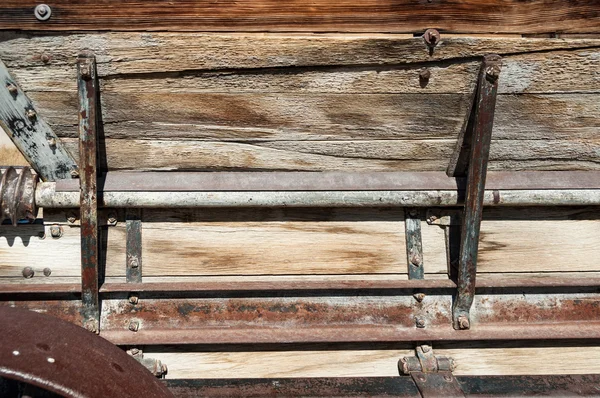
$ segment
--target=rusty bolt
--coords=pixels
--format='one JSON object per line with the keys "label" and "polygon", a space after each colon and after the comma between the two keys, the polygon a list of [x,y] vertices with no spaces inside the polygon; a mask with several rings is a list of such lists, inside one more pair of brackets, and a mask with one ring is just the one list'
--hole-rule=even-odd
{"label": "rusty bolt", "polygon": [[424,353],[427,353],[431,351],[432,347],[429,345],[422,345],[421,348]]}
{"label": "rusty bolt", "polygon": [[419,328],[424,328],[425,326],[425,320],[421,318],[417,317],[418,318],[415,318],[416,327]]}
{"label": "rusty bolt", "polygon": [[51,148],[55,148],[57,144],[56,141],[57,140],[53,137],[51,137],[47,139],[48,144],[50,147]]}
{"label": "rusty bolt", "polygon": [[140,325],[139,321],[131,321],[129,324],[128,329],[131,331],[136,332],[139,330],[140,326]]}
{"label": "rusty bolt", "polygon": [[37,114],[34,109],[30,109],[26,111],[26,116],[32,121],[36,119],[37,118]]}
{"label": "rusty bolt", "polygon": [[92,65],[89,63],[83,63],[81,64],[80,65],[80,74],[82,79],[87,81],[91,80],[92,76]]}
{"label": "rusty bolt", "polygon": [[51,58],[46,54],[42,54],[40,58],[43,63],[45,64],[49,63]]}
{"label": "rusty bolt", "polygon": [[132,257],[128,259],[128,264],[130,268],[138,268],[140,263],[138,258],[136,257]]}
{"label": "rusty bolt", "polygon": [[45,21],[49,19],[51,16],[51,9],[48,5],[44,4],[40,4],[36,6],[34,10],[34,14],[37,19],[41,21]]}
{"label": "rusty bolt", "polygon": [[470,328],[470,324],[469,320],[466,316],[460,315],[457,320],[459,328],[462,330],[466,330]]}
{"label": "rusty bolt", "polygon": [[167,365],[162,363],[161,368],[162,375],[166,375],[168,371]]}
{"label": "rusty bolt", "polygon": [[88,319],[90,320],[86,321],[84,326],[86,330],[87,330],[93,333],[98,333],[99,331],[98,325],[97,321],[93,319]]}
{"label": "rusty bolt", "polygon": [[67,221],[72,224],[73,223],[75,223],[77,219],[77,215],[74,213],[72,212],[67,214]]}
{"label": "rusty bolt", "polygon": [[406,358],[406,357],[402,358],[401,358],[398,363],[398,367],[401,373],[404,374],[409,374],[410,371],[408,362]]}
{"label": "rusty bolt", "polygon": [[108,224],[112,225],[116,225],[117,223],[117,218],[115,214],[114,213],[110,213],[108,216],[108,221],[107,219]]}
{"label": "rusty bolt", "polygon": [[50,232],[52,237],[56,239],[60,238],[63,234],[63,230],[62,227],[57,224],[50,226]]}
{"label": "rusty bolt", "polygon": [[137,355],[140,351],[140,350],[136,348],[133,348],[128,352],[133,356]]}
{"label": "rusty bolt", "polygon": [[139,300],[139,297],[135,295],[131,295],[129,298],[129,302],[134,305],[138,304]]}
{"label": "rusty bolt", "polygon": [[432,224],[438,219],[436,216],[431,216],[427,219],[427,223],[431,225]]}
{"label": "rusty bolt", "polygon": [[24,269],[23,267],[22,273],[23,277],[29,279],[33,277],[35,273],[32,267],[26,267]]}
{"label": "rusty bolt", "polygon": [[412,296],[419,302],[419,303],[423,301],[426,295],[423,293],[417,293]]}
{"label": "rusty bolt", "polygon": [[419,267],[422,265],[422,261],[420,257],[416,253],[411,256],[411,265],[412,263],[415,267]]}
{"label": "rusty bolt", "polygon": [[79,172],[76,170],[72,170],[70,173],[72,178],[79,178]]}
{"label": "rusty bolt", "polygon": [[498,78],[500,74],[501,70],[501,66],[499,64],[495,64],[489,66],[485,69],[486,77],[491,83],[495,82]]}
{"label": "rusty bolt", "polygon": [[51,275],[52,271],[50,268],[47,267],[43,269],[43,274],[47,277],[49,277]]}
{"label": "rusty bolt", "polygon": [[448,375],[446,375],[443,377],[445,381],[450,382],[452,381],[452,377]]}
{"label": "rusty bolt", "polygon": [[429,80],[431,76],[431,73],[429,69],[422,69],[419,74],[419,76],[420,80],[425,81]]}
{"label": "rusty bolt", "polygon": [[423,38],[426,44],[430,47],[434,47],[439,43],[440,39],[440,33],[435,29],[427,29],[424,34]]}
{"label": "rusty bolt", "polygon": [[7,87],[8,90],[11,95],[16,97],[17,93],[18,95],[18,90],[17,86],[11,83],[12,84],[8,84]]}

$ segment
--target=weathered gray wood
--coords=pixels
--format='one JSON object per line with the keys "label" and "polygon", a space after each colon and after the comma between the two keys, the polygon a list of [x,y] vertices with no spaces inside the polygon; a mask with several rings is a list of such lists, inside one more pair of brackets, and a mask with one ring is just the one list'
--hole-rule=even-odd
{"label": "weathered gray wood", "polygon": [[50,127],[44,120],[32,103],[15,81],[4,64],[0,60],[0,126],[5,130],[27,160],[43,180],[52,181],[60,179],[71,178],[71,171],[76,170],[77,166],[70,154],[66,151]]}

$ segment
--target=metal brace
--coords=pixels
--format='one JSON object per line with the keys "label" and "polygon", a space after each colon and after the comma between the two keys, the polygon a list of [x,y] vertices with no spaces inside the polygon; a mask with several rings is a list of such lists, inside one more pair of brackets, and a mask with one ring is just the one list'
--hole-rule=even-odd
{"label": "metal brace", "polygon": [[466,397],[452,372],[454,369],[454,362],[451,358],[442,356],[435,356],[431,346],[428,345],[416,346],[416,356],[406,357],[401,358],[398,364],[400,374],[411,376],[420,393],[423,398],[444,397],[454,398],[457,397]]}
{"label": "metal brace", "polygon": [[146,368],[155,376],[159,378],[163,378],[167,373],[168,369],[166,365],[159,360],[151,358],[144,358],[143,351],[136,348],[132,348],[126,352],[130,355],[140,363]]}

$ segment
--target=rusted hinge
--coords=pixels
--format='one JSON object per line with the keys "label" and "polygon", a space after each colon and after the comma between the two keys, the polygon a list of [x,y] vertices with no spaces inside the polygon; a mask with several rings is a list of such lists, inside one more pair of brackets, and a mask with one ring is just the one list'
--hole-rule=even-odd
{"label": "rusted hinge", "polygon": [[152,373],[155,377],[161,378],[165,376],[167,372],[167,366],[159,360],[151,358],[144,358],[143,351],[136,348],[132,348],[126,352],[130,355],[140,363]]}
{"label": "rusted hinge", "polygon": [[428,345],[416,346],[416,356],[404,357],[398,363],[399,373],[411,376],[420,393],[423,398],[436,397],[466,397],[452,372],[454,369],[454,363],[452,359],[448,357],[434,355],[432,347]]}

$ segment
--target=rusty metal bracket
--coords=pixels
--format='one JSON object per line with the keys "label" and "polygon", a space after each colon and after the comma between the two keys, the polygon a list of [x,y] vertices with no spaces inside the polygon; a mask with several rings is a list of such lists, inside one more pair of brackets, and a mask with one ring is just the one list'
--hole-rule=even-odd
{"label": "rusty metal bracket", "polygon": [[409,279],[424,279],[424,268],[422,247],[421,226],[421,222],[419,210],[415,208],[405,208],[405,229],[406,247]]}
{"label": "rusty metal bracket", "polygon": [[[461,330],[470,329],[470,309],[474,299],[476,279],[477,256],[486,178],[498,85],[498,80],[501,68],[501,57],[497,55],[486,55],[483,60],[479,74],[475,98],[468,124],[464,134],[459,137],[456,150],[447,171],[448,176],[463,176],[465,172],[467,176],[466,187],[466,195],[460,232],[460,250],[449,250],[449,264],[457,263],[457,291],[453,306],[453,328]],[[451,243],[459,241],[456,237],[457,228],[450,228],[450,240],[449,249],[456,248],[456,244]],[[453,272],[450,268],[451,278]]]}
{"label": "rusty metal bracket", "polygon": [[74,160],[47,123],[36,110],[32,102],[25,94],[10,74],[5,64],[0,61],[0,129],[3,128],[16,146],[39,175],[45,181],[54,181],[62,179],[68,179],[77,174],[77,166]]}
{"label": "rusty metal bracket", "polygon": [[126,352],[135,359],[147,369],[155,376],[159,378],[163,378],[167,373],[168,369],[166,365],[159,360],[151,358],[144,357],[142,350],[136,348],[132,348]]}
{"label": "rusty metal bracket", "polygon": [[97,164],[98,108],[98,85],[95,56],[86,54],[78,56],[77,63],[79,103],[79,142],[80,164],[80,201],[81,247],[82,297],[82,306],[83,326],[95,333],[99,333],[100,325],[99,280],[99,253],[100,245],[98,223],[98,192],[97,183],[98,175]]}
{"label": "rusty metal bracket", "polygon": [[451,358],[443,356],[435,356],[431,345],[423,345],[415,347],[416,355],[408,357],[401,358],[398,364],[400,374],[411,376],[423,398],[434,397],[464,397],[465,395],[452,372],[454,369],[454,362]]}
{"label": "rusty metal bracket", "polygon": [[142,283],[142,230],[141,211],[128,209],[126,216],[126,281],[133,283]]}

